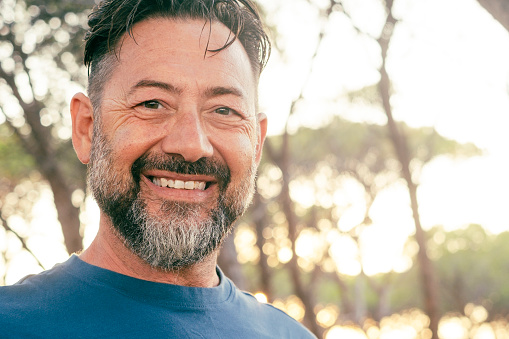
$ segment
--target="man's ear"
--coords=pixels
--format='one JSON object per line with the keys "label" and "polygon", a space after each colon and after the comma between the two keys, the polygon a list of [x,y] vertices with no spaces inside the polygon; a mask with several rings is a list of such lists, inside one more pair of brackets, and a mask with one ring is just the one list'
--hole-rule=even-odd
{"label": "man's ear", "polygon": [[72,120],[72,142],[76,153],[80,161],[85,164],[89,163],[93,131],[93,108],[90,99],[82,93],[77,93],[71,100],[70,108]]}
{"label": "man's ear", "polygon": [[255,159],[257,164],[261,163],[260,162],[264,143],[267,131],[267,116],[263,113],[259,113],[257,117],[258,126],[258,130],[259,132],[257,137],[258,137],[256,148],[256,157]]}

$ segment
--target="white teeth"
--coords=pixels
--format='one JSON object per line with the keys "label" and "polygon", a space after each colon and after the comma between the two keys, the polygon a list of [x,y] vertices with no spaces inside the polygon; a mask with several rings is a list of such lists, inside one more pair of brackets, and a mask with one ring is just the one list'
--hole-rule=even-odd
{"label": "white teeth", "polygon": [[185,188],[185,186],[184,181],[179,180],[175,180],[175,188],[177,189],[181,189]]}
{"label": "white teeth", "polygon": [[205,190],[206,185],[206,182],[200,181],[189,181],[175,180],[163,178],[159,178],[153,177],[152,182],[156,185],[160,187],[165,187],[179,189],[194,190],[192,189]]}

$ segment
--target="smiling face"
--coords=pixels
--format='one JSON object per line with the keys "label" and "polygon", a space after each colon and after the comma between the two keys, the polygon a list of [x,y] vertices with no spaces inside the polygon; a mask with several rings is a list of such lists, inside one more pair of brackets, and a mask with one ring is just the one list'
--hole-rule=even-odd
{"label": "smiling face", "polygon": [[[221,52],[204,54],[207,47],[211,50],[221,47],[227,41],[230,31],[220,23],[212,23],[209,41],[209,23],[195,20],[150,19],[134,25],[133,38],[127,37],[122,42],[118,62],[104,88],[100,107],[95,107],[101,118],[94,122],[94,134],[90,156],[89,184],[102,211],[128,247],[152,266],[170,270],[191,265],[203,259],[217,248],[235,220],[245,209],[253,194],[255,172],[266,131],[266,121],[263,115],[256,116],[256,83],[246,52],[238,40]],[[88,162],[86,152],[78,151],[81,161]]]}

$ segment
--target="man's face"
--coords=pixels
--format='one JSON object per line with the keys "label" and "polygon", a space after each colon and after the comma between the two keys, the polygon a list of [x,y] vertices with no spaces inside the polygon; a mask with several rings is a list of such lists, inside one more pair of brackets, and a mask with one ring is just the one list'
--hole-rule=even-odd
{"label": "man's face", "polygon": [[105,85],[100,109],[101,121],[94,121],[94,136],[90,161],[89,184],[102,211],[110,218],[112,225],[132,251],[153,266],[170,270],[191,265],[203,259],[218,247],[236,218],[245,210],[253,194],[255,172],[266,128],[265,121],[258,119],[255,113],[256,85],[246,52],[238,41],[219,53],[204,53],[208,42],[208,50],[218,49],[227,41],[230,31],[220,23],[213,23],[209,41],[209,26],[202,21],[187,20],[151,19],[134,25],[133,38],[127,37],[121,43],[120,57],[112,75]]}

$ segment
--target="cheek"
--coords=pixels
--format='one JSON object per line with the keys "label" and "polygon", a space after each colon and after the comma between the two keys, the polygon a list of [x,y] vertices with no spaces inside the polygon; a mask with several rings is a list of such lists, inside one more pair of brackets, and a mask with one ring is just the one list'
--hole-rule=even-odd
{"label": "cheek", "polygon": [[256,139],[251,138],[247,135],[236,135],[236,136],[229,138],[221,144],[221,146],[217,148],[219,152],[226,162],[227,165],[232,173],[232,176],[239,175],[245,175],[250,169],[254,160],[256,145]]}
{"label": "cheek", "polygon": [[122,127],[115,132],[113,143],[114,143],[114,150],[117,155],[122,158],[133,158],[135,160],[145,153],[155,144],[161,139],[159,130],[153,126],[149,128],[144,127],[141,123],[134,127]]}

